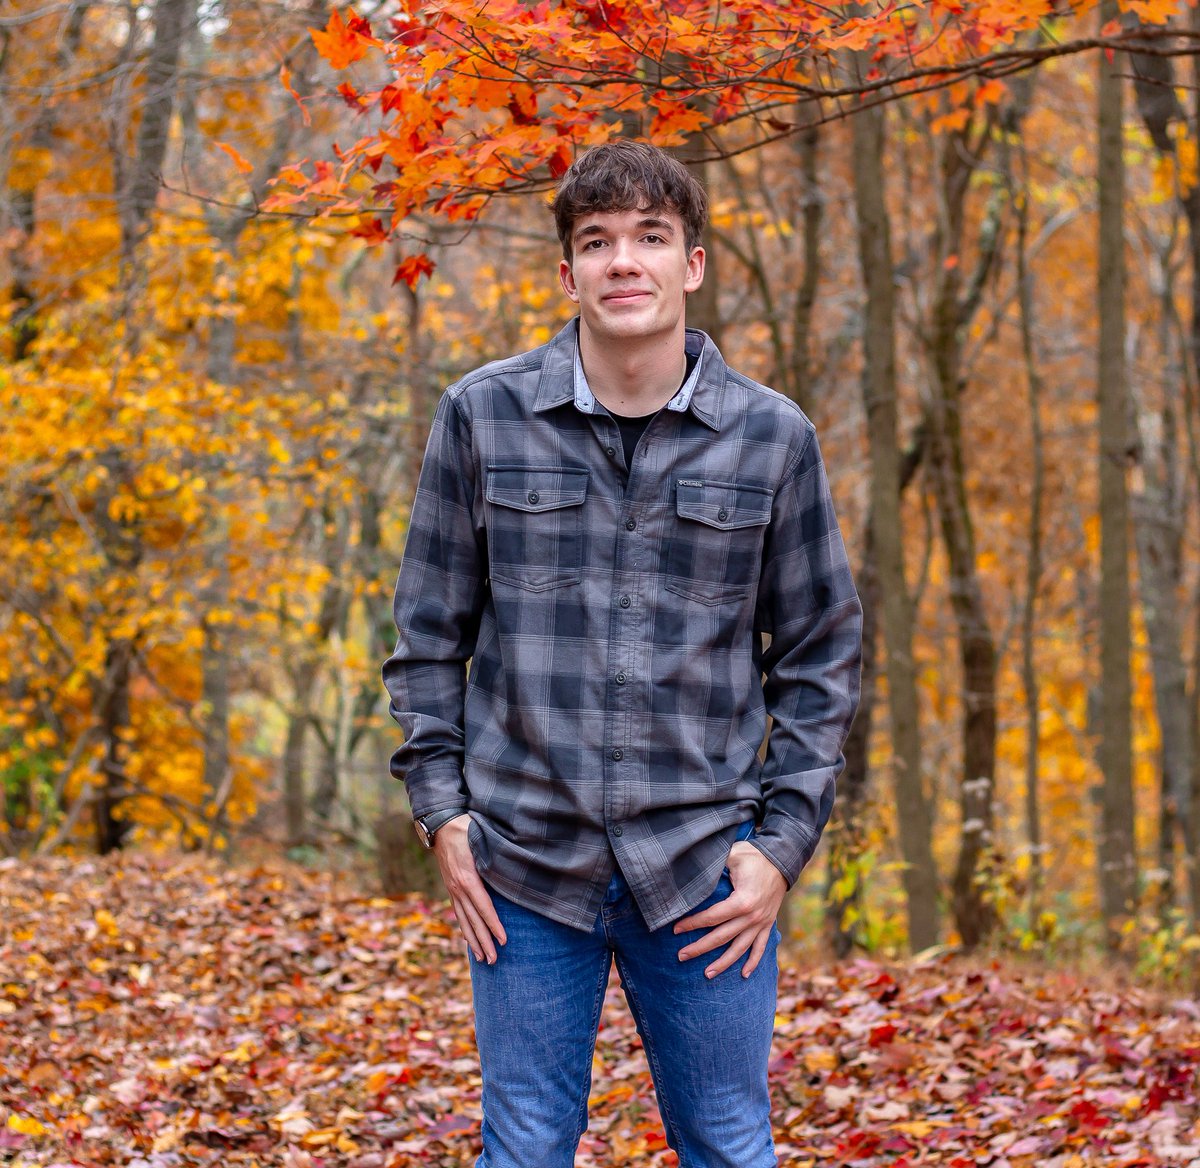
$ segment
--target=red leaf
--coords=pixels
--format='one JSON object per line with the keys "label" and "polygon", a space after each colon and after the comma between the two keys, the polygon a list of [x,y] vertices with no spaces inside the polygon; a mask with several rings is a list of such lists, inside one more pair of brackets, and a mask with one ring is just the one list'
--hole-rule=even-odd
{"label": "red leaf", "polygon": [[370,246],[387,241],[388,235],[380,219],[376,217],[364,223],[361,223],[351,231],[350,235],[364,239]]}
{"label": "red leaf", "polygon": [[569,145],[561,141],[548,161],[549,169],[552,177],[558,179],[564,174],[571,164],[572,156]]}
{"label": "red leaf", "polygon": [[383,113],[389,113],[403,105],[404,91],[396,85],[389,83],[381,90],[380,102]]}
{"label": "red leaf", "polygon": [[348,83],[344,82],[338,85],[337,89],[347,104],[353,109],[360,111],[368,107],[369,104],[363,96]]}
{"label": "red leaf", "polygon": [[422,276],[428,277],[435,270],[435,264],[426,256],[422,254],[417,254],[405,258],[397,267],[392,283],[394,285],[402,281],[414,290]]}
{"label": "red leaf", "polygon": [[349,31],[359,36],[369,39],[374,39],[372,33],[370,25],[366,18],[358,15],[351,9],[349,12],[349,19],[347,22],[347,27]]}

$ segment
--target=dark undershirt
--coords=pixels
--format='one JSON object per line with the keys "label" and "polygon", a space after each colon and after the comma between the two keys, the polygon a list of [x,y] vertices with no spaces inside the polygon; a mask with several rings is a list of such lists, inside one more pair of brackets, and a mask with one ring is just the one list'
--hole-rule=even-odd
{"label": "dark undershirt", "polygon": [[[609,413],[617,424],[621,434],[626,466],[628,468],[632,466],[633,455],[640,437],[658,411],[643,415],[631,417],[618,414],[609,409]],[[687,381],[699,360],[699,355],[688,352],[686,356],[687,366],[681,386]]]}

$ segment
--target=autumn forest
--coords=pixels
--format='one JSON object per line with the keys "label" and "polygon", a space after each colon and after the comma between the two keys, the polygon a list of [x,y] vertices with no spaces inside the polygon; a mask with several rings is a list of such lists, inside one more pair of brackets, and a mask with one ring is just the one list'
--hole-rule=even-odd
{"label": "autumn forest", "polygon": [[[571,314],[556,285],[557,245],[546,202],[555,179],[580,149],[621,134],[650,138],[697,168],[712,200],[707,281],[688,309],[736,367],[796,400],[817,424],[867,616],[864,695],[831,828],[788,908],[791,926],[839,957],[993,945],[1054,956],[1108,949],[1157,979],[1188,975],[1200,944],[1200,33],[1192,7],[1157,1],[953,0],[826,7],[769,0],[666,0],[650,22],[639,4],[391,0],[351,10],[254,0],[159,0],[145,5],[7,0],[0,8],[4,462],[0,479],[0,852],[9,859],[164,849],[234,856],[263,838],[313,866],[335,849],[366,856],[413,849],[403,790],[387,771],[396,738],[377,673],[394,640],[390,601],[417,469],[440,390],[480,363],[544,342]],[[422,880],[415,853],[398,879]]]}

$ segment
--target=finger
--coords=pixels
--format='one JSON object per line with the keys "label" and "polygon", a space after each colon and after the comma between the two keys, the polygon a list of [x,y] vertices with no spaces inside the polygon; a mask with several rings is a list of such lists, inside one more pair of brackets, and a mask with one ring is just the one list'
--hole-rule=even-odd
{"label": "finger", "polygon": [[748,921],[738,918],[719,927],[714,927],[701,937],[685,946],[679,953],[679,958],[684,961],[716,949],[729,942],[746,930]]}
{"label": "finger", "polygon": [[754,971],[760,962],[768,943],[771,929],[767,927],[757,935],[751,947],[749,955],[741,970],[743,978],[748,978]]}
{"label": "finger", "polygon": [[502,945],[507,943],[506,933],[495,909],[494,903],[483,882],[477,878],[475,882],[478,888],[470,890],[468,895],[473,907],[479,915],[488,932]]}
{"label": "finger", "polygon": [[459,928],[473,955],[477,961],[484,961],[486,956],[473,923],[470,918],[468,907],[456,898],[452,898],[451,902],[454,909]]}
{"label": "finger", "polygon": [[461,910],[464,920],[469,923],[476,944],[479,950],[478,957],[490,965],[495,963],[496,953],[492,935],[475,905],[469,901],[463,900]]}
{"label": "finger", "polygon": [[719,959],[705,968],[705,976],[710,979],[714,978],[725,971],[747,952],[753,941],[755,935],[751,932],[746,932],[739,935],[729,946]]}
{"label": "finger", "polygon": [[722,924],[736,917],[742,911],[740,901],[735,900],[735,894],[700,912],[684,918],[675,924],[673,931],[676,935],[698,929],[705,929]]}
{"label": "finger", "polygon": [[[503,927],[495,911],[494,904],[488,891],[472,862],[468,867],[458,871],[453,879],[452,897],[469,903],[478,915],[484,928],[502,944],[506,943],[507,938]],[[451,882],[447,879],[446,884],[450,886]]]}

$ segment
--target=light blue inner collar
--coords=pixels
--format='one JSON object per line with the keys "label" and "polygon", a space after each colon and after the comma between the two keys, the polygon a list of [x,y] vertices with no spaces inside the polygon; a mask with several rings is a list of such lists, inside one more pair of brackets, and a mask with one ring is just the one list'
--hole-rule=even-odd
{"label": "light blue inner collar", "polygon": [[[685,411],[689,405],[699,377],[702,363],[702,347],[698,348],[694,345],[692,336],[688,335],[684,343],[689,352],[697,353],[698,358],[690,374],[676,393],[666,404],[666,408],[678,412]],[[583,368],[578,340],[576,340],[574,362],[574,400],[576,408],[585,413],[596,413],[597,402],[590,388]]]}

